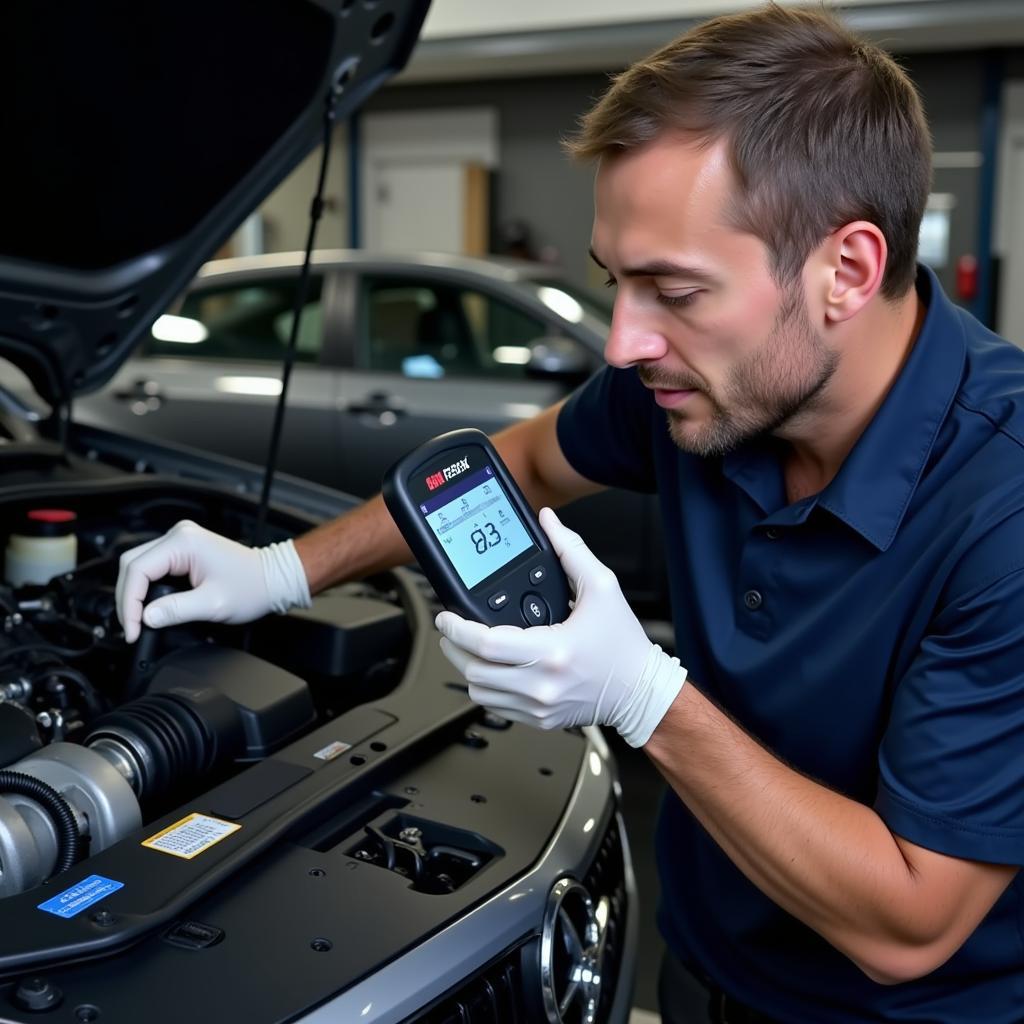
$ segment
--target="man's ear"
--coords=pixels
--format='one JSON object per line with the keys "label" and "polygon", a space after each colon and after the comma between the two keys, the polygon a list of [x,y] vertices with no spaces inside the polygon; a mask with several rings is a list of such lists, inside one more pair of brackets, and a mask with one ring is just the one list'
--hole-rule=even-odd
{"label": "man's ear", "polygon": [[830,323],[842,323],[853,317],[871,300],[881,287],[887,260],[887,245],[881,230],[871,222],[857,221],[843,226],[829,235],[816,254],[820,262],[819,269],[824,274],[825,292],[825,316]]}

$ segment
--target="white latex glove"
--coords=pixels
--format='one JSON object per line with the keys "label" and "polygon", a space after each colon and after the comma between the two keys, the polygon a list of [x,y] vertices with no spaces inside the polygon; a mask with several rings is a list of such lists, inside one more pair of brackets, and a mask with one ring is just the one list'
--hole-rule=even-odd
{"label": "white latex glove", "polygon": [[548,626],[521,628],[507,625],[488,627],[443,610],[436,618],[444,654],[469,682],[469,698],[509,719],[549,729],[601,724],[615,728],[632,747],[644,746],[685,683],[686,669],[649,640],[625,599],[613,572],[597,559],[577,534],[563,526],[552,510],[544,508],[539,518],[576,593],[574,609],[566,621]]}
{"label": "white latex glove", "polygon": [[[161,537],[127,551],[121,556],[116,591],[116,609],[128,643],[136,641],[141,623],[157,628],[193,621],[246,623],[274,611],[282,613],[295,606],[310,607],[311,600],[305,573],[291,540],[252,549],[208,530],[191,521],[183,520]],[[188,575],[193,590],[163,596],[142,608],[150,584],[168,575]]]}

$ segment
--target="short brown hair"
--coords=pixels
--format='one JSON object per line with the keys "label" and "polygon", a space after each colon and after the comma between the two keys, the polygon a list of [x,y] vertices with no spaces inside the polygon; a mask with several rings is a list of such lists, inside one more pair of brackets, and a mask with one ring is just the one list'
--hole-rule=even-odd
{"label": "short brown hair", "polygon": [[608,91],[581,120],[578,132],[564,143],[571,155],[584,160],[633,149],[670,130],[690,134],[706,144],[725,137],[740,190],[732,215],[736,226],[759,237],[770,250],[775,278],[788,283],[799,274],[810,252],[836,228],[859,219],[874,223],[886,237],[888,256],[881,292],[891,300],[904,295],[913,286],[919,230],[931,182],[931,140],[919,96],[912,82],[889,55],[855,35],[826,10],[792,10],[773,3],[754,12],[725,16],[703,23],[614,78]]}

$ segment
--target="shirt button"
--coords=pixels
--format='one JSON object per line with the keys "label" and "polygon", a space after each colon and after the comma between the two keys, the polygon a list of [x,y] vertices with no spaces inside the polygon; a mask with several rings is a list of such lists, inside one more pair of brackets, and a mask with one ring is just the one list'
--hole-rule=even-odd
{"label": "shirt button", "polygon": [[751,611],[759,609],[764,601],[761,594],[758,590],[751,589],[746,592],[743,596],[743,600],[746,607]]}
{"label": "shirt button", "polygon": [[777,540],[780,536],[780,531],[774,527],[770,527],[765,531],[765,535],[767,539],[772,540]]}

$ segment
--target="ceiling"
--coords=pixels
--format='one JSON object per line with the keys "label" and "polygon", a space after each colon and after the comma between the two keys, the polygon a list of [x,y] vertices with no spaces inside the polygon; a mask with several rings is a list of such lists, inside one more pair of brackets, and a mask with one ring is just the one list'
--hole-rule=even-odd
{"label": "ceiling", "polygon": [[[657,17],[641,21],[619,21],[551,28],[512,28],[505,24],[491,33],[438,35],[429,33],[420,41],[406,70],[396,80],[396,84],[611,71],[629,64],[704,19],[692,16],[669,19]],[[940,51],[1024,45],[1024,0],[861,0],[841,13],[845,21],[858,31],[895,52]],[[721,0],[723,9],[736,10],[736,4]]]}

